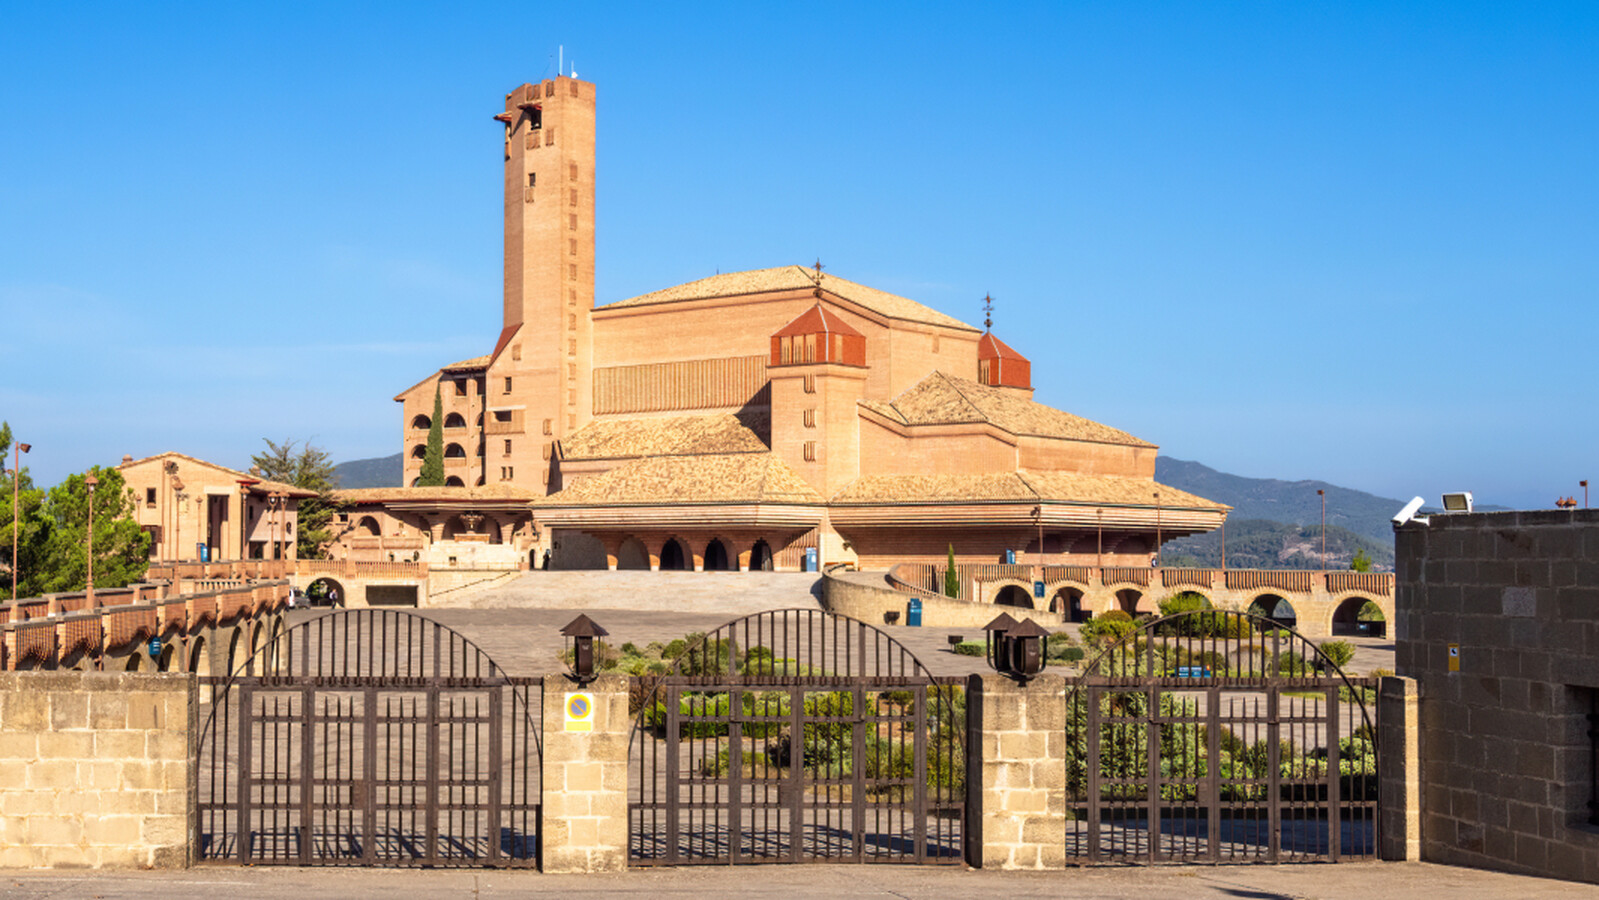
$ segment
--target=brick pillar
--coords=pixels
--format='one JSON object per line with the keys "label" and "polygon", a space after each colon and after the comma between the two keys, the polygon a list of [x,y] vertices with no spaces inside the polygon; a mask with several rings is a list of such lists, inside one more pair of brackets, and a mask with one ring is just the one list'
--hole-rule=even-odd
{"label": "brick pillar", "polygon": [[[628,714],[629,680],[625,675],[603,675],[582,689],[563,675],[548,675],[544,677],[542,818],[540,835],[544,873],[582,873],[624,871],[627,867],[627,823],[628,745],[631,720]],[[582,690],[594,696],[592,731],[566,731],[567,696]]]}
{"label": "brick pillar", "polygon": [[1379,806],[1379,855],[1385,861],[1419,861],[1421,857],[1421,825],[1419,689],[1414,678],[1390,676],[1381,679],[1378,698]]}
{"label": "brick pillar", "polygon": [[968,681],[969,734],[968,745],[969,862],[976,867],[1002,869],[1056,869],[1065,867],[1065,748],[1066,688],[1063,676],[1045,673],[1023,686],[998,674],[972,675]]}

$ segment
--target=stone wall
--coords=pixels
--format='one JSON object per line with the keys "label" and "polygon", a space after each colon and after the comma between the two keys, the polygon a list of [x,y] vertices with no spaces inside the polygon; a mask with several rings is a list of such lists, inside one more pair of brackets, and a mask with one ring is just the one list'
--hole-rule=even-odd
{"label": "stone wall", "polygon": [[1588,824],[1588,802],[1595,797],[1594,756],[1586,721],[1599,681],[1599,510],[1434,515],[1428,523],[1413,522],[1397,530],[1396,664],[1399,672],[1419,682],[1419,747],[1422,784],[1421,847],[1424,860],[1599,882],[1599,828]]}
{"label": "stone wall", "polygon": [[0,867],[181,867],[188,864],[195,778],[192,764],[197,727],[194,684],[191,676],[53,672],[45,673],[0,673]]}
{"label": "stone wall", "polygon": [[[628,712],[629,678],[621,675],[601,675],[582,689],[560,674],[545,677],[543,695],[543,814],[540,835],[543,871],[553,873],[579,873],[621,871],[627,868],[627,837],[628,744],[632,722]],[[593,700],[592,723],[589,731],[566,731],[567,702],[573,692],[586,692]]]}
{"label": "stone wall", "polygon": [[[899,612],[898,625],[905,628],[910,594],[892,590],[884,580],[881,587],[864,582],[869,579],[882,579],[881,573],[851,573],[843,575],[827,573],[823,577],[822,605],[828,612],[854,618],[882,628],[885,624],[885,612]],[[951,628],[981,628],[1002,612],[1008,612],[1019,618],[1032,618],[1046,625],[1058,625],[1063,618],[1057,614],[996,606],[992,604],[923,598],[922,627]]]}

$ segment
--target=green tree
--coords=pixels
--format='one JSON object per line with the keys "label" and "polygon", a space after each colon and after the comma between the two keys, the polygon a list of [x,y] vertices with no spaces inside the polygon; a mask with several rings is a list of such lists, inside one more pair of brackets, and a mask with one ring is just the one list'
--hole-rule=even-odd
{"label": "green tree", "polygon": [[957,569],[952,543],[948,547],[947,567],[944,576],[944,592],[947,597],[955,598],[959,597],[960,579]]}
{"label": "green tree", "polygon": [[[91,472],[99,482],[93,496],[94,570],[96,588],[121,587],[142,579],[148,565],[149,537],[134,520],[134,504],[120,471],[114,467],[92,467]],[[21,593],[45,593],[83,590],[86,585],[90,498],[83,474],[74,474],[48,492],[42,514],[47,533],[43,541],[43,565]]]}
{"label": "green tree", "polygon": [[1368,572],[1372,571],[1372,559],[1363,548],[1357,549],[1351,560],[1350,569],[1356,572]]}
{"label": "green tree", "polygon": [[[14,522],[21,565],[18,581],[18,593],[22,596],[33,596],[40,592],[37,588],[37,580],[43,571],[44,540],[48,533],[48,525],[43,516],[44,492],[35,487],[25,466],[17,473],[11,471],[13,434],[8,423],[0,423],[0,494],[0,566],[0,597],[10,598],[14,562],[12,555]],[[20,514],[12,507],[14,486]]]}
{"label": "green tree", "polygon": [[333,494],[338,485],[334,466],[328,453],[308,441],[296,443],[293,439],[278,443],[262,438],[269,450],[252,456],[252,464],[261,473],[261,477],[315,492],[318,496],[299,500],[297,508],[296,552],[300,558],[317,558],[324,554],[324,547],[332,538],[330,524],[339,505]]}
{"label": "green tree", "polygon": [[433,412],[426,445],[425,455],[417,486],[442,486],[445,482],[443,462],[443,446],[442,423],[443,418],[442,401],[439,386],[436,384]]}

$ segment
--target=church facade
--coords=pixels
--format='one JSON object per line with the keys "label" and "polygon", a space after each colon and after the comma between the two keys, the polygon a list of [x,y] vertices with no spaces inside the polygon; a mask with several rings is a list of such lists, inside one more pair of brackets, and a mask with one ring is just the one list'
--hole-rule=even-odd
{"label": "church facade", "polygon": [[[504,129],[504,284],[502,328],[490,353],[440,368],[399,394],[407,486],[419,477],[437,396],[444,419],[446,487],[348,492],[364,537],[456,538],[503,547],[506,558],[559,567],[794,570],[838,562],[879,569],[901,562],[943,562],[951,548],[961,562],[1001,562],[1010,551],[1030,563],[1148,566],[1162,540],[1219,527],[1227,507],[1153,482],[1156,446],[1117,429],[1033,401],[1030,363],[996,336],[917,302],[836,276],[816,264],[721,274],[602,306],[594,305],[595,84],[563,77],[518,87],[495,116]],[[496,524],[480,534],[472,523],[486,516]]]}

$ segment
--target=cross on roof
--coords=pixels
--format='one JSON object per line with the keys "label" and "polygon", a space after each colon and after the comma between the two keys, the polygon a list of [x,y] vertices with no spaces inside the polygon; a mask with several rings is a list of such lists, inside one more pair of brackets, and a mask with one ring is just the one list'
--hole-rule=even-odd
{"label": "cross on roof", "polygon": [[992,324],[991,315],[993,308],[993,301],[990,295],[985,294],[983,309],[985,313],[985,317],[984,321],[985,329],[991,329]]}

